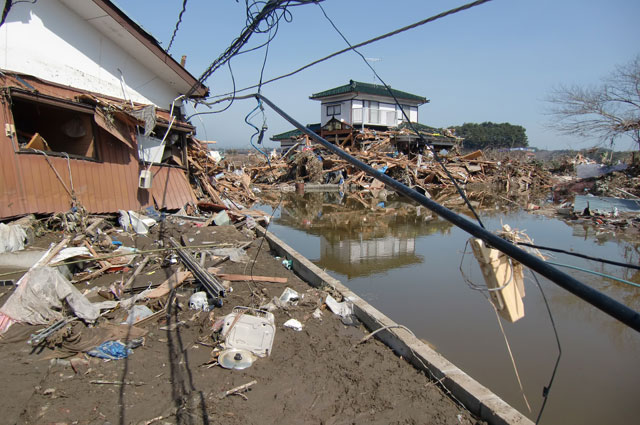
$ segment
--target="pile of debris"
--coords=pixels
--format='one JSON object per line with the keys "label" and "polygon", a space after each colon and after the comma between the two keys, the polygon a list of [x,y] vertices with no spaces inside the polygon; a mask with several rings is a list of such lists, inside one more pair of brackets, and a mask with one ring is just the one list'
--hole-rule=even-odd
{"label": "pile of debris", "polygon": [[[434,160],[433,155],[429,152],[425,154],[404,154],[397,152],[389,153],[382,151],[366,150],[353,153],[356,158],[363,162],[410,187],[425,192],[435,189],[447,188],[453,185],[445,169],[449,172],[459,185],[463,186],[472,183],[484,184],[490,186],[499,186],[507,192],[513,189],[524,191],[532,189],[545,189],[550,187],[550,174],[537,165],[514,160],[496,161],[485,159],[482,152],[478,151],[465,155],[450,154],[441,157],[444,167]],[[306,148],[301,152],[284,156],[278,160],[271,161],[270,166],[255,167],[247,170],[255,184],[291,183],[301,181],[315,183],[341,183],[354,190],[370,189],[377,184],[374,178],[357,169],[346,161],[318,147]]]}
{"label": "pile of debris", "polygon": [[[265,190],[301,182],[316,184],[340,184],[347,190],[356,191],[366,189],[373,191],[381,189],[381,183],[336,155],[317,145],[303,147],[298,151],[294,147],[279,157],[263,158],[262,163],[237,166],[223,160],[216,163],[209,157],[204,149],[192,144],[189,151],[192,176],[199,195],[211,198],[212,202],[234,208],[234,204],[239,205],[257,200],[254,193]],[[464,155],[458,155],[452,152],[441,156],[444,167],[435,160],[430,150],[423,154],[401,153],[396,150],[388,137],[381,139],[379,134],[365,149],[351,152],[357,159],[401,182],[424,193],[453,186],[445,168],[460,186],[474,183],[501,188],[507,192],[550,189],[551,174],[534,163],[529,163],[514,159],[495,161],[486,159],[481,150]],[[359,136],[366,137],[370,134],[366,132]]]}
{"label": "pile of debris", "polygon": [[[578,154],[569,156],[565,155],[559,160],[550,161],[554,184],[550,191],[553,204],[541,209],[539,213],[552,216],[557,216],[574,224],[579,223],[597,228],[599,233],[608,232],[619,235],[625,233],[635,236],[640,228],[640,164],[636,153],[631,153],[630,157],[623,160],[598,162],[578,152]],[[586,154],[593,153],[589,149]]]}

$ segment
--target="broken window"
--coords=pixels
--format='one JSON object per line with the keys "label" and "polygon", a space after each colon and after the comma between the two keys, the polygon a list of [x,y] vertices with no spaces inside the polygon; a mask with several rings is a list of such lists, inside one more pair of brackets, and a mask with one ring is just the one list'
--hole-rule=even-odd
{"label": "broken window", "polygon": [[21,151],[35,149],[51,153],[65,153],[72,156],[95,159],[97,158],[94,135],[93,118],[93,108],[80,105],[73,105],[57,100],[41,98],[33,99],[28,96],[12,96],[12,109],[18,145]]}
{"label": "broken window", "polygon": [[154,128],[150,135],[146,136],[140,133],[138,135],[138,152],[140,160],[147,163],[176,165],[182,167],[186,166],[185,159],[184,139],[184,134],[179,131],[171,129],[165,138],[167,127],[159,125]]}

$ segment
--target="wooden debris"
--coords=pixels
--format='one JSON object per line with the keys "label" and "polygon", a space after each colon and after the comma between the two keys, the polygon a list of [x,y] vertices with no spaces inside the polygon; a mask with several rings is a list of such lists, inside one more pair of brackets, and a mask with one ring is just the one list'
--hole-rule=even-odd
{"label": "wooden debris", "polygon": [[154,298],[159,298],[163,296],[168,294],[171,290],[176,288],[183,284],[188,278],[191,274],[190,272],[182,271],[177,271],[157,287],[146,293],[145,294],[146,297],[151,299]]}
{"label": "wooden debris", "polygon": [[243,396],[242,392],[245,392],[249,390],[251,386],[255,385],[257,382],[257,380],[254,380],[250,382],[233,388],[227,391],[224,391],[218,394],[217,398],[219,399],[223,399],[228,396],[231,395],[238,395],[242,396],[246,400],[246,396]]}
{"label": "wooden debris", "polygon": [[234,281],[254,281],[258,282],[281,283],[287,283],[287,278],[276,277],[264,276],[256,276],[237,274],[216,273],[216,276],[223,280]]}
{"label": "wooden debris", "polygon": [[130,290],[137,275],[139,275],[142,270],[150,260],[150,257],[144,257],[137,267],[134,272],[128,279],[126,283],[125,282],[122,288],[123,292]]}

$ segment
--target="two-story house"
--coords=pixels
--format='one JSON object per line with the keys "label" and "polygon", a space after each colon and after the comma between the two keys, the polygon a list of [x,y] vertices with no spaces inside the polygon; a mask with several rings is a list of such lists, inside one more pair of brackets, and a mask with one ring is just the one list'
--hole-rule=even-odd
{"label": "two-story house", "polygon": [[349,84],[337,87],[311,95],[309,99],[321,101],[321,125],[324,126],[329,121],[334,118],[355,127],[361,126],[379,128],[391,128],[397,126],[406,120],[394,100],[393,95],[397,99],[411,122],[418,122],[418,106],[430,102],[424,97],[391,88],[392,96],[385,86],[350,80]]}
{"label": "two-story house", "polygon": [[[381,130],[387,130],[395,128],[407,121],[406,116],[412,122],[418,122],[418,107],[430,101],[424,97],[391,88],[391,93],[382,85],[361,82],[350,80],[348,84],[312,94],[309,99],[321,101],[320,124],[309,124],[309,128],[331,141],[344,140],[346,136],[356,130],[366,128]],[[291,147],[302,133],[298,130],[294,130],[273,136],[271,140],[280,142],[282,148]],[[394,96],[402,107],[404,114],[396,103]]]}

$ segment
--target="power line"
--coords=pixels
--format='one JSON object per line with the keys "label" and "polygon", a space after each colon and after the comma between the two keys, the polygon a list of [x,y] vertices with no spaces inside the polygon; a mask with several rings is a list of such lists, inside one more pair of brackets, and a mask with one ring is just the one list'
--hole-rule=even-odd
{"label": "power line", "polygon": [[168,53],[173,43],[179,28],[180,23],[181,25],[182,17],[183,15],[186,10],[187,2],[187,0],[183,0],[183,2],[182,9],[180,13],[173,32],[171,39],[167,48],[166,51]]}
{"label": "power line", "polygon": [[[196,88],[212,75],[219,67],[223,65],[234,56],[238,54],[243,46],[247,43],[253,33],[266,33],[277,27],[281,19],[285,17],[286,22],[290,22],[290,13],[286,9],[289,7],[319,2],[324,0],[280,0],[254,1],[250,4],[248,0],[246,1],[247,11],[247,24],[241,33],[221,55],[210,64],[197,81],[186,94],[187,99],[195,92]],[[257,13],[252,12],[253,7],[264,3],[264,7]],[[266,21],[266,28],[260,28],[260,24]]]}
{"label": "power line", "polygon": [[574,256],[590,260],[622,267],[635,269],[640,270],[640,266],[632,264],[619,262],[596,257],[589,256],[585,254],[578,253],[556,248],[536,245],[524,242],[517,242],[518,246],[519,245],[535,248],[537,249],[550,251]]}
{"label": "power line", "polygon": [[535,272],[531,269],[531,273],[540,291],[547,310],[554,333],[558,350],[558,355],[548,384],[543,389],[543,401],[535,423],[539,424],[541,418],[547,402],[549,393],[552,386],[562,355],[562,349],[554,318],[553,317],[548,301]]}
{"label": "power line", "polygon": [[[351,50],[359,48],[412,29],[471,8],[475,7],[488,2],[492,0],[479,0],[461,6],[438,14],[414,23],[384,34],[362,42],[341,50],[335,52],[307,64],[295,70],[290,72],[263,82],[263,86],[269,83],[277,81],[281,79],[290,77],[304,70],[334,57],[342,54]],[[236,90],[236,94],[242,92],[258,87],[258,85],[253,85],[242,89]],[[221,97],[228,96],[232,93],[226,93],[212,97]]]}

